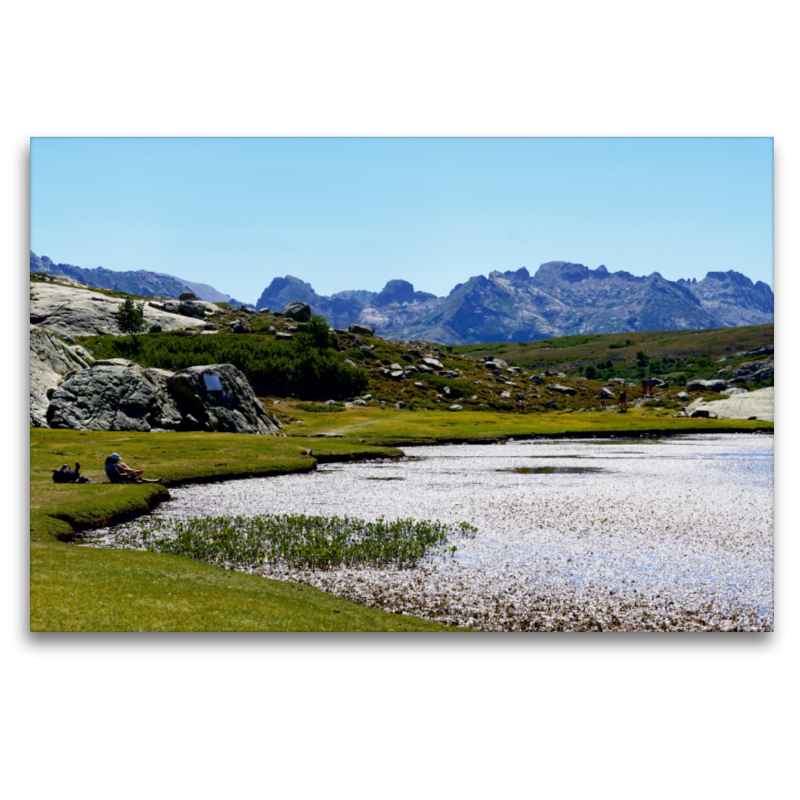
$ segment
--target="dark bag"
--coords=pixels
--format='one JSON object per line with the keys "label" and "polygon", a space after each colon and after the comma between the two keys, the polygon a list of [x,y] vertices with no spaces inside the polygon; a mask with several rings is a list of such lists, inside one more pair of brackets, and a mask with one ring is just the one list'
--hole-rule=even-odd
{"label": "dark bag", "polygon": [[53,469],[52,472],[53,483],[72,483],[80,480],[79,466],[76,462],[76,470],[70,470],[68,465],[64,464],[60,469]]}

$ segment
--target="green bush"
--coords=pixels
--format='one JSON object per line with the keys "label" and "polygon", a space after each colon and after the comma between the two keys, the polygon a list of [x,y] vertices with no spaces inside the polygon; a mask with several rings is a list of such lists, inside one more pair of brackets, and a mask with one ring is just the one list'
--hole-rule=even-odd
{"label": "green bush", "polygon": [[467,396],[471,396],[476,393],[476,387],[469,383],[461,380],[444,378],[440,376],[427,373],[415,373],[411,375],[411,380],[418,381],[427,379],[431,387],[437,390],[437,392],[443,393],[446,386],[450,388],[450,398],[457,398]]}
{"label": "green bush", "polygon": [[95,337],[83,343],[98,358],[128,358],[146,367],[179,370],[192,366],[222,363],[232,364],[244,373],[257,395],[292,396],[308,400],[332,397],[348,397],[364,393],[368,384],[368,376],[365,370],[346,364],[334,350],[314,348],[312,336],[292,341],[277,341],[256,335],[219,334],[212,336],[185,337],[179,334],[160,333],[140,336],[138,348],[128,337]]}

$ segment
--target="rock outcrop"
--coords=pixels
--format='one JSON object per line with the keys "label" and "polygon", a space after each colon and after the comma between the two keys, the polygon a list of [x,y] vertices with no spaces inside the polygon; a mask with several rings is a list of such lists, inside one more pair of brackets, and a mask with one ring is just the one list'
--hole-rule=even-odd
{"label": "rock outcrop", "polygon": [[731,380],[735,381],[739,380],[749,383],[774,379],[774,360],[760,360],[753,362],[742,364],[734,373]]}
{"label": "rock outcrop", "polygon": [[30,427],[47,427],[46,412],[50,401],[48,395],[53,393],[68,374],[88,368],[94,359],[83,347],[76,345],[69,345],[53,335],[31,324],[29,337],[30,345]]}
{"label": "rock outcrop", "polygon": [[698,400],[686,407],[685,412],[689,417],[701,417],[723,419],[754,419],[774,422],[774,387],[768,387],[759,390],[737,394],[726,399],[705,402]]}
{"label": "rock outcrop", "polygon": [[98,360],[89,369],[82,369],[55,389],[46,412],[47,424],[53,428],[153,432],[173,430],[196,430],[254,434],[277,434],[281,426],[266,413],[243,374],[232,365],[222,364],[189,368],[176,373],[157,369],[147,369],[123,359]]}
{"label": "rock outcrop", "polygon": [[[30,282],[30,323],[65,337],[108,335],[121,335],[115,316],[125,298],[110,296],[89,290],[47,283]],[[206,310],[214,311],[217,307],[212,304],[199,301],[168,304],[146,301],[144,309],[146,323],[150,326],[157,324],[164,331],[168,331],[202,327],[205,323]],[[203,308],[200,316],[186,316],[179,312],[180,305],[190,305]]]}

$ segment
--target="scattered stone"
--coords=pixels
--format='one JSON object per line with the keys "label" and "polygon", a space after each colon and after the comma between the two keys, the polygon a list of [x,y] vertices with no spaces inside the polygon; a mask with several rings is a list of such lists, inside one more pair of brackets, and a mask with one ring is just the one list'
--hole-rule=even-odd
{"label": "scattered stone", "polygon": [[247,334],[252,333],[251,328],[243,324],[241,321],[238,320],[230,324],[231,333],[236,334]]}
{"label": "scattered stone", "polygon": [[423,365],[428,367],[432,370],[442,370],[443,366],[441,362],[435,358],[429,357],[425,357],[421,360],[423,361]]}
{"label": "scattered stone", "polygon": [[454,411],[461,411],[463,407],[458,404],[454,404],[449,407],[449,410]]}
{"label": "scattered stone", "polygon": [[293,301],[286,305],[283,311],[283,316],[297,321],[308,322],[311,317],[311,309],[309,304],[297,301]]}
{"label": "scattered stone", "polygon": [[722,379],[706,380],[697,379],[691,381],[686,385],[687,389],[697,391],[704,391],[721,392],[728,388],[728,382]]}
{"label": "scattered stone", "polygon": [[571,397],[576,395],[577,393],[575,389],[570,387],[565,386],[556,384],[549,384],[545,387],[549,390],[557,392]]}
{"label": "scattered stone", "polygon": [[349,325],[348,332],[353,334],[365,336],[374,336],[375,332],[374,327],[352,323]]}
{"label": "scattered stone", "polygon": [[283,332],[277,332],[275,335],[276,339],[281,340],[289,340],[293,339],[293,335],[291,333]]}
{"label": "scattered stone", "polygon": [[407,407],[405,402],[403,401],[399,401],[395,403],[395,407],[398,409],[403,409]]}

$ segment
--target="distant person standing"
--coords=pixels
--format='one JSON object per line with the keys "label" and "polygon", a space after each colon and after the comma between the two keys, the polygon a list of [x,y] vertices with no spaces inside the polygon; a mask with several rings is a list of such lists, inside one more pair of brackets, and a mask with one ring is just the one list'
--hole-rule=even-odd
{"label": "distant person standing", "polygon": [[522,413],[524,409],[524,402],[522,398],[518,398],[517,403],[517,413]]}
{"label": "distant person standing", "polygon": [[620,393],[619,398],[621,411],[627,411],[627,392],[623,389]]}
{"label": "distant person standing", "polygon": [[648,387],[649,385],[649,395],[652,399],[656,380],[655,378],[651,376],[649,380]]}
{"label": "distant person standing", "polygon": [[644,378],[643,376],[641,384],[642,395],[643,397],[647,397],[648,393],[648,380],[645,376]]}
{"label": "distant person standing", "polygon": [[601,389],[599,396],[602,411],[606,409],[606,398],[605,391]]}

